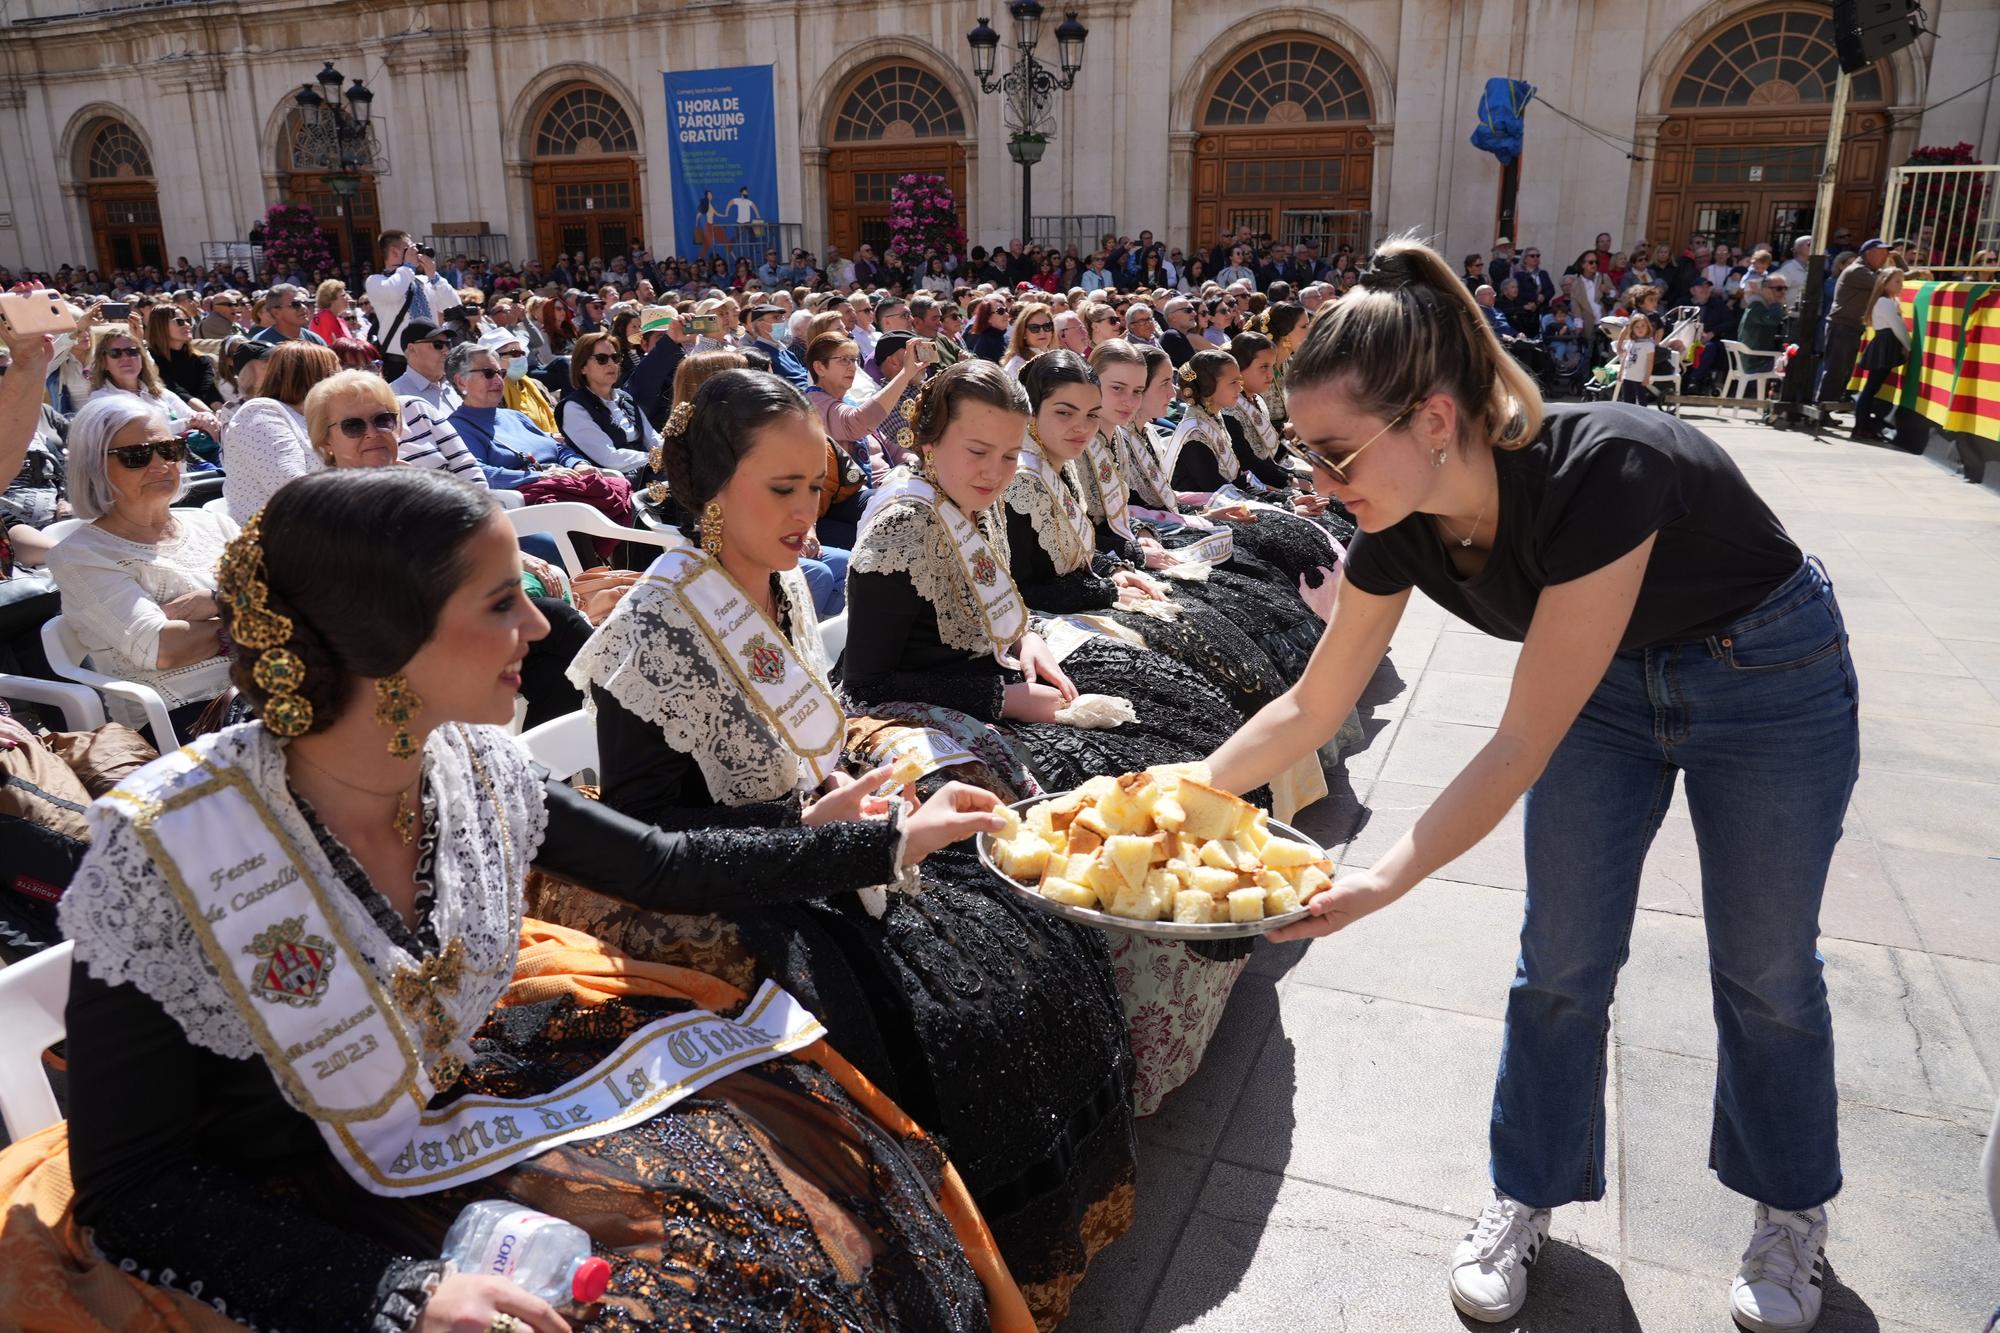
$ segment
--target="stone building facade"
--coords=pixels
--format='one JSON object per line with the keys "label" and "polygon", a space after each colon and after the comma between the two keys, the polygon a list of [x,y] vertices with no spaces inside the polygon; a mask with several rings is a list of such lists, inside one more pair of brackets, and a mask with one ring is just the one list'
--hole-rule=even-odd
{"label": "stone building facade", "polygon": [[[672,233],[662,71],[770,63],[775,69],[780,215],[815,249],[880,236],[893,175],[933,168],[954,182],[973,241],[993,245],[1019,235],[1019,168],[1009,159],[999,100],[976,90],[964,35],[985,12],[1011,43],[1004,5],[883,0],[698,0],[656,8],[620,0],[204,0],[123,5],[104,0],[7,0],[0,32],[0,264],[113,266],[201,254],[203,244],[238,240],[271,202],[311,202],[339,246],[338,201],[322,175],[293,169],[294,94],[328,60],[370,85],[383,162],[350,204],[362,236],[387,223],[438,236],[481,231],[515,260],[577,249],[604,254],[642,240],[660,254],[690,248]],[[1503,225],[1565,261],[1606,230],[1620,243],[1705,230],[1743,242],[1788,236],[1811,203],[1834,73],[1827,5],[1806,0],[1364,0],[1313,6],[1218,0],[1088,0],[1083,76],[1053,104],[1054,138],[1033,179],[1038,212],[1109,220],[1114,230],[1206,245],[1226,226],[1360,239],[1416,227],[1453,254],[1487,247]],[[1886,170],[1919,145],[1971,142],[1988,162],[2000,151],[2000,83],[1925,112],[1924,106],[2000,73],[2000,7],[1991,0],[1931,0],[1937,32],[1855,80],[1837,220],[1872,231]],[[1503,170],[1467,141],[1485,79],[1499,74],[1531,81],[1571,120],[1532,104],[1510,222],[1502,216]]]}

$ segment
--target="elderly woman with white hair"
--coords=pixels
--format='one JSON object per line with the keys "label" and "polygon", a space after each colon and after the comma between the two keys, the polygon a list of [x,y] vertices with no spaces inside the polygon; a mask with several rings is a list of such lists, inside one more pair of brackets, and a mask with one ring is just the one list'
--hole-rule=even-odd
{"label": "elderly woman with white hair", "polygon": [[98,672],[149,686],[161,694],[177,732],[187,732],[209,702],[230,686],[229,646],[215,601],[216,567],[226,543],[238,534],[238,524],[220,513],[170,507],[181,490],[187,447],[152,404],[132,394],[111,394],[93,398],[71,422],[68,438],[68,475],[72,508],[87,524],[72,531],[49,553],[48,566],[63,597],[63,613]]}

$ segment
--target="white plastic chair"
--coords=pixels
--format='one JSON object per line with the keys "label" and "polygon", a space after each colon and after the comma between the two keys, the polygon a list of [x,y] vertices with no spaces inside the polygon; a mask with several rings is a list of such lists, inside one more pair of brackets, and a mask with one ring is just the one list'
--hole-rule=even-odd
{"label": "white plastic chair", "polygon": [[14,1143],[57,1122],[62,1117],[42,1062],[42,1053],[65,1036],[64,1014],[69,987],[73,942],[65,942],[0,970],[0,1120]]}
{"label": "white plastic chair", "polygon": [[518,736],[516,740],[534,760],[549,769],[552,775],[563,781],[585,770],[597,770],[598,750],[594,718],[588,711],[579,710],[544,723]]}
{"label": "white plastic chair", "polygon": [[61,677],[90,687],[103,697],[110,717],[128,726],[150,728],[156,748],[164,754],[178,748],[180,743],[162,696],[151,687],[105,675],[82,664],[87,652],[64,617],[59,615],[44,623],[41,630],[44,652],[52,669]]}
{"label": "white plastic chair", "polygon": [[106,716],[102,701],[94,690],[82,685],[0,673],[0,698],[58,708],[64,717],[64,730],[77,731],[90,730],[105,724]]}
{"label": "white plastic chair", "polygon": [[594,559],[588,564],[581,559],[570,534],[575,533],[611,540],[642,543],[665,548],[681,544],[683,540],[677,533],[619,526],[588,505],[576,502],[557,502],[504,511],[518,535],[549,534],[555,542],[567,572],[572,576],[595,564]]}
{"label": "white plastic chair", "polygon": [[819,629],[826,660],[830,664],[836,663],[839,659],[847,639],[848,616],[844,613],[820,622]]}
{"label": "white plastic chair", "polygon": [[[1768,395],[1767,386],[1780,383],[1783,374],[1777,367],[1776,354],[1765,352],[1754,352],[1740,341],[1726,340],[1724,345],[1728,358],[1728,371],[1720,394],[1726,398],[1742,398],[1755,400],[1759,406]],[[1771,369],[1752,373],[1746,369],[1747,359],[1752,356],[1773,358]]]}
{"label": "white plastic chair", "polygon": [[58,542],[78,528],[84,526],[86,521],[80,518],[72,517],[55,521],[40,529],[43,535],[53,542]]}
{"label": "white plastic chair", "polygon": [[203,503],[200,507],[205,511],[227,517],[229,516],[229,508],[227,498],[223,496],[218,496]]}

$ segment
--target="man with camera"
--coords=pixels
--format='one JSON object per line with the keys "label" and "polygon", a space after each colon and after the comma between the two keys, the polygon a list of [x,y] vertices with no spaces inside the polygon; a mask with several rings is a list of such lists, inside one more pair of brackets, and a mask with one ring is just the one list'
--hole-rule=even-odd
{"label": "man with camera", "polygon": [[385,231],[378,241],[384,272],[367,277],[366,292],[374,320],[372,338],[382,355],[384,377],[393,381],[407,370],[405,351],[409,325],[418,321],[434,330],[445,312],[459,305],[457,291],[438,273],[435,253],[430,247],[417,245],[406,231]]}

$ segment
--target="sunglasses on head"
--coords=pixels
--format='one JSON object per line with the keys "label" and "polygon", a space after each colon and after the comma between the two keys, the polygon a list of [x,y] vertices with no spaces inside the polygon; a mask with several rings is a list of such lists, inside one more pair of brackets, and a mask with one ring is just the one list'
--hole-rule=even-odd
{"label": "sunglasses on head", "polygon": [[107,452],[124,467],[131,470],[139,470],[147,467],[155,455],[164,462],[178,465],[185,459],[187,451],[184,441],[177,439],[164,439],[115,448]]}
{"label": "sunglasses on head", "polygon": [[361,440],[372,430],[393,434],[402,419],[398,413],[385,410],[366,417],[359,416],[343,418],[336,423],[339,430],[350,440]]}
{"label": "sunglasses on head", "polygon": [[1342,482],[1349,482],[1348,470],[1359,455],[1389,432],[1400,426],[1414,413],[1424,400],[1420,398],[1399,413],[1366,441],[1337,460],[1330,457],[1302,443],[1295,446],[1306,459],[1317,468],[1330,473]]}

